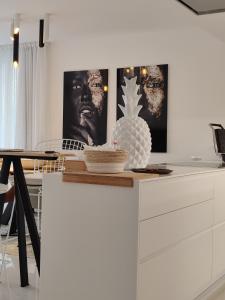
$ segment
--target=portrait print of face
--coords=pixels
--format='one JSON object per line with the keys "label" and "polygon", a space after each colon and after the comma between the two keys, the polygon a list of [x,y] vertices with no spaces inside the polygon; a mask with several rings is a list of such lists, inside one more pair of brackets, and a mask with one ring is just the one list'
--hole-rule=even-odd
{"label": "portrait print of face", "polygon": [[148,109],[151,113],[151,114],[157,118],[159,118],[162,112],[162,108],[164,100],[165,100],[164,85],[164,77],[162,72],[159,66],[153,65],[155,66],[150,66],[143,68],[141,74],[140,72],[141,79],[141,83],[144,94],[148,103]]}
{"label": "portrait print of face", "polygon": [[107,122],[107,103],[108,81],[108,70],[101,70],[98,69],[94,70],[66,72],[64,72],[64,100],[63,123],[63,138],[75,139],[83,142],[89,145],[95,146],[104,144],[106,142]]}
{"label": "portrait print of face", "polygon": [[[168,98],[167,100],[168,78],[168,65],[149,65],[151,66],[131,67],[117,69],[117,104],[123,104],[122,98],[123,92],[121,86],[125,84],[124,77],[129,78],[137,77],[137,84],[140,84],[139,92],[142,96],[140,99],[139,104],[143,106],[139,114],[148,124],[151,132],[152,140],[152,152],[167,152],[167,106]],[[117,105],[117,119],[121,118],[122,114]]]}

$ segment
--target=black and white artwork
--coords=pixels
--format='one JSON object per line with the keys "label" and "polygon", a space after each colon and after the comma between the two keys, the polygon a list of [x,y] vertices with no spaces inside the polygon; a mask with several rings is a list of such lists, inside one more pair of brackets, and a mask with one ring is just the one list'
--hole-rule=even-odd
{"label": "black and white artwork", "polygon": [[107,110],[108,88],[108,69],[94,69],[96,70],[74,71],[64,72],[64,98],[63,121],[63,138],[75,139],[83,142],[89,145],[97,146],[106,143],[107,127]]}
{"label": "black and white artwork", "polygon": [[118,104],[123,104],[122,97],[123,93],[121,85],[125,85],[124,77],[129,78],[137,77],[137,82],[140,86],[139,92],[142,96],[140,99],[139,104],[143,106],[139,114],[147,123],[150,129],[152,138],[152,152],[167,152],[167,116],[168,94],[168,64],[162,65],[156,65],[133,67],[121,68],[117,69],[117,120],[123,116],[121,111],[118,106]]}

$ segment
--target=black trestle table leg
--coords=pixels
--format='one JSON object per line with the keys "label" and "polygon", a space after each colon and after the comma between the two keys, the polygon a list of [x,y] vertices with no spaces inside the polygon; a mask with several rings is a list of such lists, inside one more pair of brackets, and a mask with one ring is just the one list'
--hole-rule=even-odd
{"label": "black trestle table leg", "polygon": [[21,198],[25,215],[29,231],[33,249],[37,266],[39,274],[40,274],[40,240],[33,212],[27,187],[25,179],[21,162],[20,158],[13,158],[13,163],[15,176],[17,184],[18,185]]}
{"label": "black trestle table leg", "polygon": [[27,260],[26,239],[25,227],[25,223],[23,205],[20,192],[17,181],[16,176],[14,176],[15,187],[16,203],[16,212],[18,235],[18,241],[19,255],[20,273],[21,287],[24,287],[29,285],[28,273]]}

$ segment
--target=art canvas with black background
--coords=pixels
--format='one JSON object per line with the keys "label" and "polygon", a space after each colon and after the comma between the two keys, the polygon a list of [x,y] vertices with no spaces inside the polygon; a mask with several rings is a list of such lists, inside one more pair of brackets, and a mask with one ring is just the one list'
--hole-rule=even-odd
{"label": "art canvas with black background", "polygon": [[107,111],[108,89],[108,70],[104,69],[98,69],[94,70],[76,71],[64,72],[64,98],[63,121],[63,138],[75,139],[90,145],[101,145],[106,143],[107,133]]}
{"label": "art canvas with black background", "polygon": [[124,77],[130,78],[137,77],[137,84],[140,84],[139,92],[142,96],[140,99],[139,104],[143,106],[139,114],[147,123],[150,129],[152,138],[152,152],[167,152],[167,116],[168,94],[168,65],[166,64],[164,65],[154,65],[137,67],[133,67],[121,68],[117,69],[117,120],[123,116],[118,104],[123,104],[122,97],[123,93],[121,85],[125,85]]}

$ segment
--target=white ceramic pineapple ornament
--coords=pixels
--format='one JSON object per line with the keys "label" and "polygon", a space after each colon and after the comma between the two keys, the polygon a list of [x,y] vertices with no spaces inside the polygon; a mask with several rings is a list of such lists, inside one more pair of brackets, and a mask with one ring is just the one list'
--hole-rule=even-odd
{"label": "white ceramic pineapple ornament", "polygon": [[129,153],[129,158],[128,162],[126,166],[127,169],[138,168],[144,168],[148,163],[150,155],[151,149],[151,136],[149,128],[147,123],[141,118],[138,115],[143,105],[137,105],[142,95],[138,95],[139,85],[136,85],[137,77],[129,79],[125,78],[126,86],[122,86],[123,92],[124,92],[123,99],[125,106],[119,106],[124,116],[117,121],[115,129],[113,135],[113,139],[116,144],[121,148],[127,150]]}

